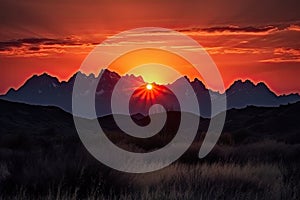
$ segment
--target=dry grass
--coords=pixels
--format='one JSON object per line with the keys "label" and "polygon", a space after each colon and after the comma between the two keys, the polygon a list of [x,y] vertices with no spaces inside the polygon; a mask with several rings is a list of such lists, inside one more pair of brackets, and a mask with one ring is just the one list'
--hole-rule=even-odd
{"label": "dry grass", "polygon": [[[298,199],[290,194],[286,194],[290,186],[284,182],[284,175],[277,165],[271,164],[260,164],[248,163],[244,165],[234,164],[226,164],[218,162],[210,164],[207,163],[192,165],[177,163],[156,172],[143,174],[128,174],[111,171],[107,177],[121,186],[116,191],[112,186],[108,192],[104,192],[100,181],[96,184],[85,197],[79,196],[80,185],[68,191],[64,185],[63,179],[56,189],[50,190],[45,194],[37,197],[27,193],[26,189],[22,188],[16,191],[16,195],[9,199],[93,199],[185,199],[283,199],[284,195],[288,195],[289,199]],[[84,170],[80,174],[79,179],[83,178]]]}

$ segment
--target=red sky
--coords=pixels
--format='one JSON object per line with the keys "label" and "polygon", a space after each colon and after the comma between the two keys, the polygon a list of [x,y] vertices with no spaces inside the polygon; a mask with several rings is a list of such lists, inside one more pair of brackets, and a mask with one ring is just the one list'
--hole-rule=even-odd
{"label": "red sky", "polygon": [[264,81],[276,94],[285,94],[293,92],[300,92],[300,14],[299,10],[300,4],[298,0],[275,1],[247,0],[242,1],[234,0],[225,1],[221,0],[208,1],[164,0],[140,1],[134,0],[110,1],[109,0],[85,1],[72,0],[62,2],[57,0],[41,1],[34,1],[0,0],[0,64],[1,74],[0,93],[4,93],[11,87],[17,88],[34,74],[39,74],[46,72],[62,80],[66,80],[79,69],[81,63],[87,54],[91,51],[95,44],[101,43],[106,37],[128,29],[151,26],[169,28],[183,32],[199,42],[210,54],[218,66],[227,88],[235,79],[250,79],[255,82]]}

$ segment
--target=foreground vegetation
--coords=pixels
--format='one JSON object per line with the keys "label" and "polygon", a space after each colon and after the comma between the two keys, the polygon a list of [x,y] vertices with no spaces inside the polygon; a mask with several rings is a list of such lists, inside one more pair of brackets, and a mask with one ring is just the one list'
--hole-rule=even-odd
{"label": "foreground vegetation", "polygon": [[[249,108],[242,110],[234,110],[230,112],[222,135],[218,143],[210,154],[205,159],[199,160],[197,156],[205,127],[200,126],[198,134],[193,145],[180,159],[168,167],[155,172],[143,174],[131,174],[116,171],[101,164],[90,155],[83,146],[75,131],[71,116],[55,108],[34,107],[27,110],[27,106],[18,105],[16,110],[7,108],[11,112],[2,112],[0,116],[0,199],[296,199],[300,199],[300,157],[299,126],[294,125],[293,122],[282,120],[289,118],[282,113],[289,113],[285,110],[278,112],[283,119],[273,114],[269,109]],[[128,138],[122,136],[112,125],[107,127],[107,135],[119,146],[133,150],[144,148],[148,151],[151,144],[162,145],[167,139],[172,128],[166,129],[150,143],[137,141],[129,144]],[[280,121],[281,125],[267,126],[260,126],[262,116],[271,121],[269,116],[275,116],[274,120]],[[101,123],[112,124],[109,118],[105,118]],[[280,126],[291,125],[281,130]],[[204,118],[201,123],[207,124]],[[293,106],[292,111],[298,111]],[[233,121],[236,117],[240,120]],[[264,121],[264,125],[270,121]]]}
{"label": "foreground vegetation", "polygon": [[[292,145],[270,141],[237,147],[217,146],[206,159],[197,161],[191,159],[197,152],[190,151],[174,164],[159,171],[145,174],[131,174],[119,172],[102,165],[88,154],[80,145],[80,141],[75,141],[70,138],[64,138],[55,141],[48,137],[48,141],[41,139],[41,146],[35,145],[15,149],[4,147],[0,148],[0,186],[2,199],[299,199],[300,193],[298,189],[300,185],[299,159],[300,145]],[[54,143],[49,144],[49,140]]]}

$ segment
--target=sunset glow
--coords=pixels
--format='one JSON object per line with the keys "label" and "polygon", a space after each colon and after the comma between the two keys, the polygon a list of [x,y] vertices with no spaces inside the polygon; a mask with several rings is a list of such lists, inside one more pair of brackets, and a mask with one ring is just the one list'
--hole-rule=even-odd
{"label": "sunset glow", "polygon": [[[0,93],[5,93],[11,88],[18,88],[33,75],[47,73],[58,78],[60,81],[67,80],[77,71],[85,58],[94,47],[109,37],[126,30],[139,27],[163,27],[172,29],[191,37],[204,47],[217,65],[223,78],[226,89],[236,80],[240,79],[244,80],[248,79],[256,83],[263,81],[277,94],[300,93],[300,66],[300,46],[299,42],[300,32],[300,15],[295,1],[286,2],[283,7],[266,1],[262,2],[257,0],[238,3],[220,1],[123,1],[119,2],[102,0],[89,2],[79,1],[66,2],[61,5],[53,1],[37,2],[32,0],[24,2],[4,1],[0,8],[1,16],[0,39],[0,50],[1,78]],[[138,52],[131,52],[115,60],[108,68],[123,76],[129,68],[147,63],[150,61],[165,64],[174,68],[192,80],[196,78],[201,79],[200,75],[192,69],[191,64],[173,55],[160,51],[147,50]],[[168,73],[147,73],[146,82],[169,83],[173,78],[168,77]],[[109,47],[122,47],[122,44],[105,44]],[[11,10],[20,10],[23,12],[11,12]],[[164,46],[164,40],[160,44]]]}
{"label": "sunset glow", "polygon": [[[137,76],[141,75],[146,82],[154,82],[160,84],[167,84],[173,82],[182,76],[186,75],[192,79],[197,78],[201,79],[201,75],[199,73],[193,66],[193,65],[183,58],[171,52],[166,51],[159,49],[155,49],[150,48],[146,49],[142,49],[130,52],[119,57],[112,62],[108,68],[108,69],[112,71],[116,71],[122,74],[127,74],[125,73],[131,70]],[[168,66],[176,71],[181,75],[179,76],[171,70],[166,68]],[[165,67],[161,66],[164,65]]]}

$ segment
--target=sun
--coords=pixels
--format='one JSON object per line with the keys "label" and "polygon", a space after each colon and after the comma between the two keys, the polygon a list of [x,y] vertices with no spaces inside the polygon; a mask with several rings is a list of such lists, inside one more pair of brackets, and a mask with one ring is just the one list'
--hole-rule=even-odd
{"label": "sun", "polygon": [[153,85],[149,83],[146,85],[147,90],[152,90],[153,89]]}

